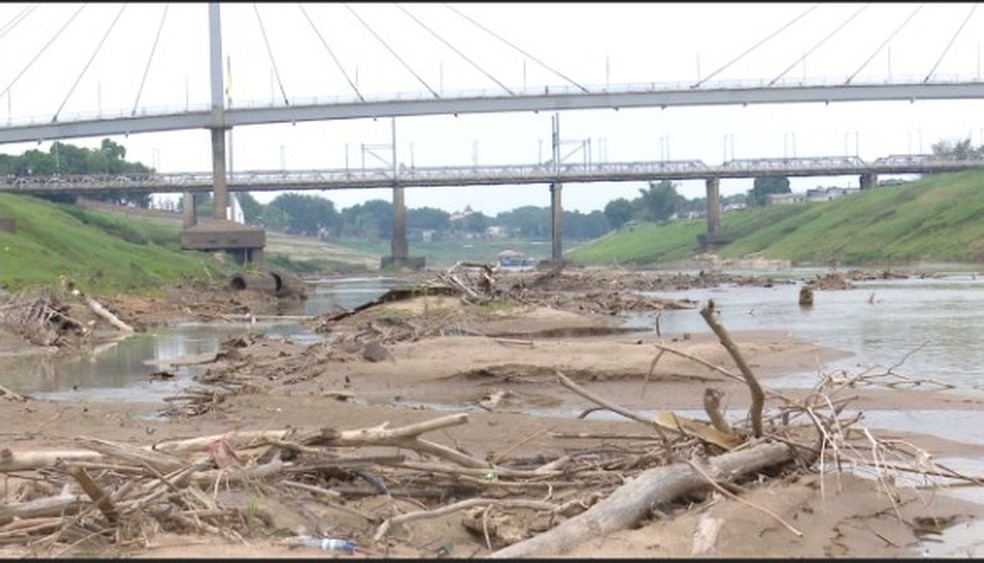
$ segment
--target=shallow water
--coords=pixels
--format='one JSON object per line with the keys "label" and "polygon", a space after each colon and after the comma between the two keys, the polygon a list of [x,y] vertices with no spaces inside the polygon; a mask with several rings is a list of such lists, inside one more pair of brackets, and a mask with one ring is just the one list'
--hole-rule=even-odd
{"label": "shallow water", "polygon": [[[648,293],[657,297],[694,300],[702,305],[711,298],[727,330],[779,330],[795,338],[855,354],[820,367],[826,372],[842,368],[853,374],[893,368],[894,373],[914,379],[930,379],[953,385],[959,393],[979,393],[984,387],[984,318],[984,279],[968,272],[934,278],[862,282],[854,289],[817,291],[812,308],[798,306],[799,284],[778,284],[772,287],[729,287]],[[151,380],[150,375],[178,357],[217,351],[222,341],[251,330],[303,344],[317,342],[321,337],[303,329],[297,321],[218,324],[188,324],[128,338],[91,357],[73,360],[0,358],[4,384],[17,392],[50,398],[83,398],[95,400],[158,400],[190,382],[190,368],[171,369],[176,376],[169,381]],[[383,277],[321,279],[310,283],[304,313],[311,316],[340,308],[351,309],[376,298],[399,281]],[[696,310],[666,310],[659,314],[659,328],[664,337],[710,331]],[[769,379],[773,386],[813,386],[819,376],[816,370]],[[625,323],[630,329],[653,325],[652,316],[634,315]]]}
{"label": "shallow water", "polygon": [[[938,278],[858,282],[856,289],[815,291],[813,307],[801,307],[798,303],[800,284],[780,284],[770,288],[736,287],[648,293],[653,296],[678,299],[686,297],[702,304],[712,298],[722,323],[729,331],[750,330],[779,330],[795,338],[820,345],[852,352],[854,356],[823,366],[830,369],[846,369],[852,373],[896,366],[893,372],[915,379],[930,379],[953,385],[962,392],[979,392],[984,385],[984,322],[984,278],[971,274],[956,274]],[[673,310],[660,313],[659,325],[663,335],[710,332],[697,310]],[[773,385],[812,385],[818,376],[814,373],[793,374],[782,380],[770,380]]]}

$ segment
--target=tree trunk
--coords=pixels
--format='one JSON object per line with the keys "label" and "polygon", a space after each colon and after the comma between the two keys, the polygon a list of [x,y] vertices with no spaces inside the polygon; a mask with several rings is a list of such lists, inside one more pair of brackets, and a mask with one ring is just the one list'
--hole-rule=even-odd
{"label": "tree trunk", "polygon": [[[562,523],[548,531],[490,554],[490,558],[521,558],[551,554],[558,555],[589,538],[607,534],[636,525],[649,515],[651,508],[656,504],[669,501],[681,495],[709,486],[708,481],[686,464],[676,464],[650,469],[614,491],[610,497],[598,503],[585,512]],[[794,453],[789,446],[782,444],[761,444],[742,451],[728,453],[709,459],[709,473],[716,479],[725,479],[731,476],[737,476],[793,460]]]}

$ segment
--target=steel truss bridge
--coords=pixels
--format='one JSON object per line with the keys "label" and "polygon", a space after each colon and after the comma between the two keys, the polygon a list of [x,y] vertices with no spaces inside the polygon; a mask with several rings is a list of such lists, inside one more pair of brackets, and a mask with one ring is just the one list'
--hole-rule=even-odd
{"label": "steel truss bridge", "polygon": [[[386,167],[283,171],[243,171],[229,174],[227,184],[231,191],[331,190],[406,187],[458,187],[484,185],[511,185],[676,180],[696,180],[714,178],[752,178],[768,176],[820,176],[922,174],[952,172],[984,167],[984,158],[959,159],[917,154],[888,156],[868,163],[856,156],[844,157],[767,158],[731,160],[718,165],[708,165],[699,160],[641,162],[565,163],[556,166],[549,162],[540,164],[418,167]],[[24,194],[91,193],[122,190],[145,193],[197,193],[213,191],[213,177],[211,172],[107,175],[9,176],[0,180],[0,191]]]}

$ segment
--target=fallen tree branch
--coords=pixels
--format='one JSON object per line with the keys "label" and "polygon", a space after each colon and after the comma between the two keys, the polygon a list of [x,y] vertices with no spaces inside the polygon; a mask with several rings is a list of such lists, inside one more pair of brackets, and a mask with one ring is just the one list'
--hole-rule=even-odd
{"label": "fallen tree branch", "polygon": [[93,312],[97,315],[106,320],[113,326],[126,333],[134,333],[135,331],[132,327],[121,320],[93,298],[75,289],[76,295],[80,296]]}
{"label": "fallen tree branch", "polygon": [[707,305],[701,309],[700,314],[708,325],[718,337],[721,343],[733,358],[742,374],[751,394],[751,405],[749,411],[754,437],[760,438],[763,432],[762,423],[762,412],[764,407],[765,395],[755,376],[741,354],[738,348],[726,330],[714,316],[714,301],[709,299]]}
{"label": "fallen tree branch", "polygon": [[[685,463],[676,463],[671,465],[649,469],[616,490],[606,499],[592,506],[589,510],[562,523],[548,531],[490,554],[490,558],[519,558],[550,554],[561,554],[587,538],[607,534],[634,526],[647,516],[654,505],[707,486],[707,480]],[[709,464],[715,479],[723,480],[727,477],[736,477],[793,460],[793,450],[784,444],[769,443],[757,445],[741,451],[727,453],[710,459]]]}

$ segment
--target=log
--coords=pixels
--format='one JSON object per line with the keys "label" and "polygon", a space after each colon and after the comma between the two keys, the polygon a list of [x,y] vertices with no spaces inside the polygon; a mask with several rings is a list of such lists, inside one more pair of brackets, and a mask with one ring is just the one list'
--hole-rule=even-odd
{"label": "log", "polygon": [[80,295],[93,312],[102,318],[106,320],[115,327],[126,333],[134,333],[135,331],[132,327],[121,320],[109,311],[94,299],[91,297],[80,292]]}
{"label": "log", "polygon": [[[550,554],[562,554],[584,540],[635,526],[649,515],[651,508],[658,503],[667,502],[681,495],[711,486],[706,479],[686,463],[678,463],[648,470],[614,491],[607,499],[601,501],[585,512],[568,520],[541,534],[491,553],[489,558],[525,558]],[[727,453],[710,459],[709,473],[716,479],[725,479],[738,476],[787,462],[794,458],[794,451],[785,444],[765,443],[740,451]]]}
{"label": "log", "polygon": [[4,397],[10,400],[23,402],[27,400],[27,397],[21,395],[7,388],[0,385],[0,397]]}
{"label": "log", "polygon": [[271,440],[276,441],[285,440],[292,441],[305,445],[317,444],[328,445],[360,445],[364,443],[377,443],[414,437],[422,433],[468,422],[468,414],[462,413],[391,429],[385,424],[370,428],[339,431],[329,428],[263,431],[236,431],[223,434],[180,440],[170,440],[157,443],[151,449],[172,453],[203,451],[209,444],[222,439],[234,449],[265,444]]}
{"label": "log", "polygon": [[63,494],[58,496],[42,498],[21,503],[13,503],[5,505],[0,505],[0,525],[4,525],[16,519],[24,519],[44,517],[56,517],[75,513],[81,508],[89,504],[81,494]]}
{"label": "log", "polygon": [[140,466],[149,466],[161,472],[168,473],[185,467],[187,463],[183,460],[169,454],[140,447],[93,438],[81,437],[75,440],[85,448],[101,453],[108,457],[117,459]]}
{"label": "log", "polygon": [[103,458],[102,454],[93,451],[83,450],[41,451],[15,452],[5,448],[0,453],[0,472],[6,472],[35,469],[40,467],[53,466],[60,460],[71,461],[97,461]]}

